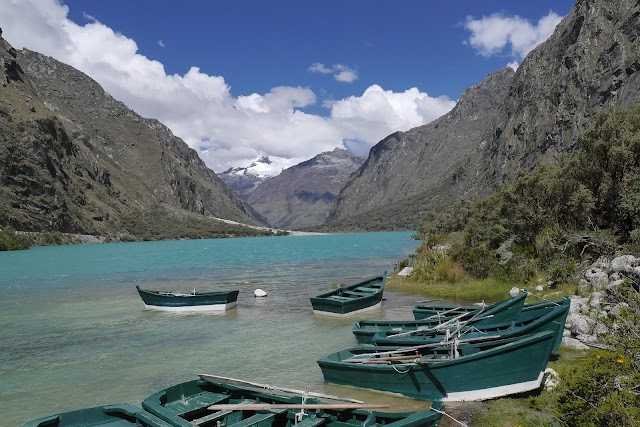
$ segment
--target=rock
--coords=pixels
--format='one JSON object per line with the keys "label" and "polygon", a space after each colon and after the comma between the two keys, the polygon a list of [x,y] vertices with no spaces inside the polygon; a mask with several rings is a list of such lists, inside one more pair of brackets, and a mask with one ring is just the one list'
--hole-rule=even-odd
{"label": "rock", "polygon": [[572,335],[570,329],[564,329],[563,332],[563,337],[570,337]]}
{"label": "rock", "polygon": [[405,267],[396,275],[401,276],[408,276],[412,273],[413,269],[413,267]]}
{"label": "rock", "polygon": [[569,314],[580,313],[584,313],[588,312],[589,308],[589,307],[586,301],[583,297],[577,296],[570,296],[571,302],[569,310]]}
{"label": "rock", "polygon": [[619,280],[615,280],[612,282],[607,286],[607,290],[611,290],[610,291],[614,290],[619,287],[622,283],[624,283],[626,279],[617,279]]}
{"label": "rock", "polygon": [[622,308],[623,309],[629,308],[629,304],[625,302],[622,302],[617,304],[611,308],[610,313],[611,315],[616,317],[620,316]]}
{"label": "rock", "polygon": [[591,283],[584,279],[580,279],[578,283],[578,293],[582,295],[584,295],[588,294],[591,290]]}
{"label": "rock", "polygon": [[593,328],[593,332],[595,336],[597,336],[604,335],[609,333],[609,329],[605,324],[601,322],[597,322]]}
{"label": "rock", "polygon": [[551,368],[545,368],[544,375],[543,379],[545,390],[552,390],[557,387],[560,381],[560,378],[557,372]]}
{"label": "rock", "polygon": [[578,335],[585,334],[589,334],[591,331],[591,325],[592,321],[587,316],[578,313],[571,315],[567,317],[571,319],[571,330],[574,334]]}
{"label": "rock", "polygon": [[257,297],[266,297],[268,293],[261,289],[256,289],[254,292],[254,296]]}
{"label": "rock", "polygon": [[539,291],[543,291],[544,289],[545,288],[541,285],[539,285],[535,287],[535,290]]}
{"label": "rock", "polygon": [[561,345],[564,347],[577,350],[585,350],[589,349],[589,347],[576,339],[569,337],[564,337],[563,336]]}
{"label": "rock", "polygon": [[520,294],[521,290],[517,287],[513,287],[509,292],[509,294],[513,297],[519,294]]}
{"label": "rock", "polygon": [[585,274],[585,279],[590,283],[592,288],[597,290],[605,288],[609,283],[608,274],[600,269],[589,269]]}
{"label": "rock", "polygon": [[602,301],[605,301],[605,296],[606,296],[604,291],[599,291],[591,294],[591,296],[589,300],[589,305],[592,307],[597,309],[600,308]]}
{"label": "rock", "polygon": [[504,266],[513,256],[513,253],[509,249],[513,246],[514,242],[514,236],[504,242],[496,249],[496,253],[501,257],[499,263]]}
{"label": "rock", "polygon": [[631,272],[638,264],[638,260],[635,256],[631,255],[623,255],[613,259],[610,264],[610,268],[612,272]]}
{"label": "rock", "polygon": [[587,334],[581,334],[576,336],[577,340],[583,343],[597,343],[597,338],[595,335]]}

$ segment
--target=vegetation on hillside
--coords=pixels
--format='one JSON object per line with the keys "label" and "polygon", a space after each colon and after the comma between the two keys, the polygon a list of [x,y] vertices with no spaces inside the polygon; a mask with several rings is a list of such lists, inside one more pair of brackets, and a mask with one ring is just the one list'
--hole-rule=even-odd
{"label": "vegetation on hillside", "polygon": [[[640,106],[602,112],[584,135],[580,148],[555,165],[544,165],[527,174],[523,174],[485,200],[459,202],[450,210],[428,215],[421,223],[419,235],[424,241],[412,260],[415,280],[432,283],[461,283],[482,279],[528,287],[544,279],[555,286],[577,281],[578,266],[604,256],[610,257],[620,252],[640,254]],[[608,304],[621,306],[619,315],[604,320],[611,332],[600,338],[609,350],[587,353],[586,358],[558,367],[562,381],[556,390],[526,399],[501,400],[487,404],[488,410],[476,416],[477,425],[505,425],[503,420],[524,425],[601,426],[639,426],[640,415],[640,283],[628,281],[624,286],[608,289],[605,296]]]}
{"label": "vegetation on hillside", "polygon": [[9,227],[3,227],[0,231],[0,251],[19,250],[27,249],[29,247],[29,243],[28,239],[23,236],[16,234],[15,230]]}
{"label": "vegetation on hillside", "polygon": [[[420,223],[419,236],[426,241],[416,256],[417,275],[424,279],[434,278],[439,264],[452,261],[462,267],[466,273],[474,277],[503,276],[522,283],[544,274],[554,283],[570,280],[578,262],[582,260],[612,255],[623,246],[629,253],[638,253],[640,248],[640,106],[602,112],[583,136],[581,147],[557,165],[542,165],[531,173],[523,174],[491,196],[481,201],[461,201],[449,210],[430,214]],[[451,250],[443,254],[438,248],[453,233],[458,233],[460,237]],[[507,251],[513,255],[508,259],[500,256]]]}

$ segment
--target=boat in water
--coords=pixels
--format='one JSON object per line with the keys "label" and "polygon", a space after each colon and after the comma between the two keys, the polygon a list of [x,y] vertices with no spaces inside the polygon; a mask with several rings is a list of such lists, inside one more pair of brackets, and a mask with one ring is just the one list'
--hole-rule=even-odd
{"label": "boat in water", "polygon": [[[202,374],[198,379],[175,385],[155,393],[143,400],[142,406],[147,411],[176,427],[210,426],[241,427],[365,427],[373,426],[398,427],[425,427],[438,426],[445,406],[440,402],[434,403],[431,410],[403,413],[380,412],[372,409],[387,405],[367,405],[357,401],[305,391],[288,389],[211,375]],[[317,396],[332,399],[340,399],[346,401],[341,403],[329,403],[325,400],[320,400]]]}
{"label": "boat in water", "polygon": [[381,275],[372,277],[359,282],[311,297],[310,300],[315,314],[334,316],[353,315],[367,310],[371,310],[381,306],[384,288],[386,283],[386,277],[387,273],[386,271]]}
{"label": "boat in water", "polygon": [[446,329],[428,329],[411,330],[406,332],[384,331],[378,332],[372,339],[373,344],[380,346],[417,346],[427,344],[440,345],[447,344],[456,339],[459,343],[468,342],[476,342],[507,338],[513,338],[545,331],[550,331],[555,334],[552,352],[557,351],[561,344],[563,333],[571,302],[570,298],[566,296],[555,306],[546,311],[538,310],[534,312],[527,312],[514,321],[487,325],[466,325],[458,324]]}
{"label": "boat in water", "polygon": [[88,408],[62,413],[41,418],[22,424],[22,427],[129,427],[172,427],[171,425],[163,421],[151,414],[135,406],[127,404],[118,404]]}
{"label": "boat in water", "polygon": [[352,331],[359,344],[371,344],[373,336],[379,332],[406,332],[411,330],[428,329],[446,329],[455,326],[457,322],[468,325],[474,325],[493,324],[515,320],[521,313],[528,293],[524,292],[518,295],[491,305],[476,307],[474,311],[465,311],[454,315],[449,309],[426,318],[418,320],[360,320],[354,324]]}
{"label": "boat in water", "polygon": [[206,292],[198,292],[186,293],[146,290],[136,286],[136,288],[144,304],[147,309],[175,312],[208,312],[223,311],[231,308],[237,305],[238,290],[228,291]]}
{"label": "boat in water", "polygon": [[327,382],[401,394],[418,400],[469,401],[490,399],[535,390],[541,387],[546,367],[554,345],[555,332],[547,331],[522,337],[492,340],[478,343],[459,343],[455,339],[451,344],[438,347],[429,345],[412,347],[380,347],[364,346],[347,349],[319,359],[318,363]]}

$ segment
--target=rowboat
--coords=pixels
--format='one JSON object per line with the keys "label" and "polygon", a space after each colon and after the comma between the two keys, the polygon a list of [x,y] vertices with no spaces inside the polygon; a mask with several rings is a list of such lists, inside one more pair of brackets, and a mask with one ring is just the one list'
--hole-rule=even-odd
{"label": "rowboat", "polygon": [[102,426],[107,427],[171,427],[171,425],[159,419],[153,415],[135,406],[126,404],[119,404],[82,409],[49,416],[38,419],[22,424],[22,427],[98,427]]}
{"label": "rowboat", "polygon": [[[441,316],[445,313],[449,316],[456,316],[468,313],[475,313],[479,309],[478,305],[455,305],[449,304],[439,305],[435,305],[423,303],[419,303],[414,305],[412,312],[415,320],[430,319]],[[489,309],[497,304],[500,304],[500,302],[487,306],[482,302],[479,307]],[[523,295],[528,295],[527,291],[524,292],[512,298],[517,298]]]}
{"label": "rowboat", "polygon": [[554,332],[547,331],[522,337],[493,340],[487,342],[458,344],[455,340],[449,345],[439,347],[427,346],[405,347],[378,347],[364,346],[347,349],[322,358],[317,361],[327,382],[396,393],[420,400],[467,401],[490,399],[535,390],[541,386],[545,369],[554,344]]}
{"label": "rowboat", "polygon": [[239,291],[196,292],[195,290],[190,293],[167,292],[163,291],[145,290],[136,285],[136,288],[144,304],[147,309],[176,312],[200,312],[223,311],[236,306]]}
{"label": "rowboat", "polygon": [[210,375],[202,374],[199,379],[178,384],[153,394],[141,402],[143,408],[173,426],[180,427],[209,426],[243,427],[350,427],[384,425],[388,427],[423,427],[438,426],[445,407],[440,403],[434,403],[431,410],[424,410],[411,413],[392,413],[370,410],[388,405],[368,405],[347,399],[349,403],[329,403],[309,396],[308,392],[298,391]]}
{"label": "rowboat", "polygon": [[436,328],[441,329],[449,328],[457,322],[476,325],[493,324],[515,320],[520,314],[528,294],[525,292],[516,296],[485,307],[476,307],[475,311],[453,314],[446,310],[428,318],[417,320],[360,320],[353,326],[352,330],[359,344],[371,344],[373,336],[380,331],[405,332],[411,330]]}
{"label": "rowboat", "polygon": [[552,352],[557,351],[561,344],[564,328],[570,305],[570,297],[564,297],[560,304],[547,311],[540,311],[538,316],[525,315],[515,321],[489,325],[472,325],[462,326],[458,325],[447,329],[416,330],[398,333],[387,331],[382,331],[373,336],[372,340],[375,345],[392,346],[414,346],[427,344],[440,345],[448,343],[455,339],[461,342],[476,342],[496,339],[513,338],[545,331],[550,331],[554,333],[554,343],[552,347]]}
{"label": "rowboat", "polygon": [[359,282],[326,292],[310,298],[311,303],[315,314],[335,316],[350,315],[381,307],[384,287],[386,283],[386,271],[381,275],[372,277]]}

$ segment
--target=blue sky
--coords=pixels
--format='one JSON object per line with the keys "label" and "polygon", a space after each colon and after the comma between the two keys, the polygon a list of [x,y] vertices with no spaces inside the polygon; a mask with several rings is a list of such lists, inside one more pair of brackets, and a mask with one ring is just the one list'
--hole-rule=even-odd
{"label": "blue sky", "polygon": [[230,166],[244,166],[259,154],[280,157],[294,163],[341,145],[365,155],[370,147],[390,133],[425,124],[451,109],[462,92],[491,72],[510,64],[517,66],[527,52],[548,37],[556,23],[572,9],[572,0],[504,1],[343,1],[172,1],[0,0],[0,25],[4,30],[3,37],[18,48],[26,47],[54,57],[89,74],[109,92],[142,115],[160,119],[197,151],[210,167],[218,172]]}

